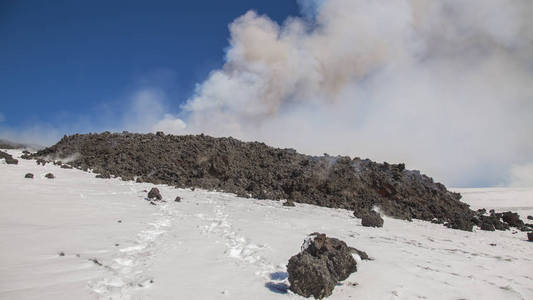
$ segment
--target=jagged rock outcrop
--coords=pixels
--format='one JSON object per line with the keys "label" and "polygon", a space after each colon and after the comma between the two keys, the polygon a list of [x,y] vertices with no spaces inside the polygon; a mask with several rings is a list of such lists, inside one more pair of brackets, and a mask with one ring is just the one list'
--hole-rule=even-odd
{"label": "jagged rock outcrop", "polygon": [[128,178],[136,177],[145,182],[156,184],[163,183],[180,187],[195,187],[231,192],[243,197],[252,197],[262,199],[289,199],[296,202],[353,210],[362,214],[377,205],[385,215],[403,219],[437,220],[455,229],[472,230],[474,212],[464,203],[460,202],[460,194],[448,191],[443,185],[417,171],[406,170],[403,164],[376,163],[366,159],[324,155],[319,157],[300,154],[291,149],[276,149],[259,142],[244,142],[231,138],[215,138],[203,135],[174,136],[162,134],[134,134],[125,132],[113,134],[107,132],[100,134],[89,134],[66,136],[55,145],[32,154],[31,158],[63,159],[75,157],[69,164],[80,169],[92,168],[96,173],[109,173],[117,177]]}
{"label": "jagged rock outcrop", "polygon": [[345,242],[334,238],[328,238],[325,234],[317,233],[313,233],[305,240],[300,253],[291,257],[287,266],[288,276],[291,291],[305,297],[313,297],[319,299],[330,296],[336,284],[348,278],[350,274],[357,271],[357,263],[351,254],[353,248],[348,247]]}
{"label": "jagged rock outcrop", "polygon": [[365,227],[383,227],[384,220],[382,218],[379,213],[378,213],[374,211],[369,211],[362,216],[361,221],[361,225]]}
{"label": "jagged rock outcrop", "polygon": [[159,189],[155,188],[152,188],[148,193],[147,198],[153,200],[162,200],[162,195],[160,193]]}
{"label": "jagged rock outcrop", "polygon": [[7,152],[0,151],[0,159],[4,159],[7,164],[18,164],[18,160],[13,158],[10,154],[6,153]]}

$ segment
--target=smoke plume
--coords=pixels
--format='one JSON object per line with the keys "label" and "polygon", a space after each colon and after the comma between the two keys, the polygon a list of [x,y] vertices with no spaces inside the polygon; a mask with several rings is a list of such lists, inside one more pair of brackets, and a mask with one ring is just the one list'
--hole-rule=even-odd
{"label": "smoke plume", "polygon": [[[460,186],[508,184],[511,179],[511,168],[533,162],[533,20],[533,2],[526,0],[444,0],[434,1],[412,0],[397,1],[344,0],[300,1],[303,17],[290,17],[281,25],[251,10],[228,25],[231,34],[223,68],[212,71],[206,80],[198,85],[194,94],[183,107],[186,126],[180,122],[174,132],[203,133],[219,136],[232,136],[248,140],[258,140],[278,146],[292,147],[304,153],[319,154],[324,153],[366,157],[380,161],[407,162],[409,168],[417,168],[448,184]],[[166,131],[173,132],[170,125]]]}

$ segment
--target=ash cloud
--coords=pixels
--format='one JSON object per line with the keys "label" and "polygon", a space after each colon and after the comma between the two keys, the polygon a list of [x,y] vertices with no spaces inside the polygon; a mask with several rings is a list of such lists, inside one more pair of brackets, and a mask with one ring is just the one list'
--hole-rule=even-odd
{"label": "ash cloud", "polygon": [[207,79],[198,85],[195,93],[183,107],[186,126],[178,121],[171,131],[175,133],[205,133],[217,136],[232,136],[248,140],[260,140],[273,145],[295,148],[304,153],[320,154],[324,152],[398,162],[407,162],[409,167],[419,169],[450,185],[465,186],[509,184],[519,166],[533,163],[533,28],[533,2],[526,0],[480,0],[466,1],[450,0],[430,1],[416,0],[394,1],[340,0],[302,1],[303,18],[291,17],[280,25],[263,15],[250,11],[230,24],[230,38],[223,68],[212,71]]}

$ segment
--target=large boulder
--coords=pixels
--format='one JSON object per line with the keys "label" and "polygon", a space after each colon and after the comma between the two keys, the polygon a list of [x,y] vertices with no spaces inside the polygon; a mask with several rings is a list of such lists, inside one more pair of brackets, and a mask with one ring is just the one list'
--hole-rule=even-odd
{"label": "large boulder", "polygon": [[337,283],[348,278],[350,274],[357,271],[357,263],[351,254],[352,250],[346,243],[335,238],[328,238],[325,234],[313,233],[305,240],[300,253],[291,257],[287,266],[291,291],[302,296],[307,297],[313,296],[314,298],[321,299],[331,295],[334,288]]}
{"label": "large boulder", "polygon": [[162,200],[162,197],[159,190],[157,188],[153,188],[149,191],[148,195],[148,199]]}
{"label": "large boulder", "polygon": [[0,151],[0,159],[5,159],[6,164],[18,164],[18,160],[13,158],[10,154],[6,153],[7,152]]}
{"label": "large boulder", "polygon": [[512,227],[520,228],[524,226],[524,223],[520,218],[519,214],[515,212],[508,211],[506,212],[501,213],[501,217],[503,221],[507,223]]}
{"label": "large boulder", "polygon": [[381,218],[380,214],[374,211],[370,211],[368,212],[362,216],[361,221],[362,226],[367,227],[383,227],[384,220]]}

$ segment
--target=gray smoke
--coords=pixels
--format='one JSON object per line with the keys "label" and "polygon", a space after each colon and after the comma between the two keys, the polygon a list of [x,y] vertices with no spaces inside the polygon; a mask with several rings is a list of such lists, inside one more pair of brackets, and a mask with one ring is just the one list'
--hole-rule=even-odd
{"label": "gray smoke", "polygon": [[[248,140],[260,140],[277,146],[292,147],[302,152],[316,154],[326,153],[365,157],[380,161],[405,162],[412,168],[417,168],[448,184],[460,186],[514,184],[533,185],[518,174],[533,173],[533,34],[533,2],[529,0],[445,0],[435,1],[413,0],[395,1],[373,0],[326,0],[322,1],[299,1],[305,11],[303,18],[289,18],[281,26],[263,15],[250,11],[230,24],[230,45],[223,68],[212,72],[183,107],[187,115],[178,127],[167,126],[167,132],[184,133],[205,133],[217,136],[232,136]],[[165,123],[173,124],[170,117]]]}

